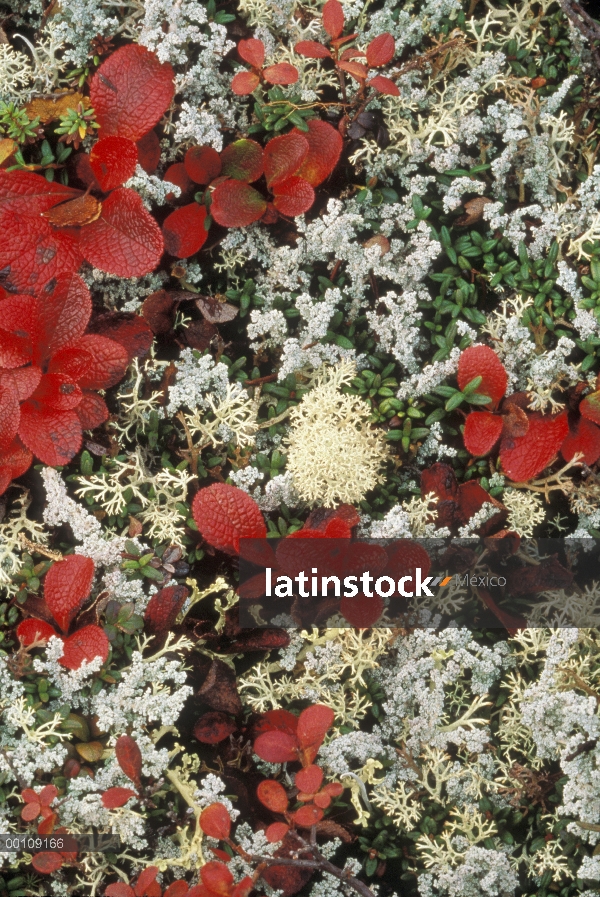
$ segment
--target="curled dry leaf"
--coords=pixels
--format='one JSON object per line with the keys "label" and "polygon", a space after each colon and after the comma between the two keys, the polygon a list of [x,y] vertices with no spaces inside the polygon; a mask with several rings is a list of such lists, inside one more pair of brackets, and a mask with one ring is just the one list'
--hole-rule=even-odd
{"label": "curled dry leaf", "polygon": [[465,210],[465,214],[456,219],[456,224],[463,226],[469,226],[482,220],[485,206],[494,200],[484,196],[477,196],[465,202],[463,206]]}
{"label": "curled dry leaf", "polygon": [[196,306],[206,320],[211,324],[225,323],[234,319],[238,313],[239,309],[229,303],[210,296],[199,296],[196,300]]}

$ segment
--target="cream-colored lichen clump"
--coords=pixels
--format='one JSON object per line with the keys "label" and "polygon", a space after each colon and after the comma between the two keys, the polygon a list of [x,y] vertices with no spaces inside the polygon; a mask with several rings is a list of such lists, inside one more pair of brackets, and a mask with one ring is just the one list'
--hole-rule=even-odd
{"label": "cream-colored lichen clump", "polygon": [[382,467],[387,455],[387,448],[380,431],[372,430],[369,422],[371,409],[362,399],[341,393],[342,387],[350,383],[356,371],[353,362],[344,361],[335,368],[324,368],[316,375],[315,386],[290,414],[291,428],[288,438],[287,468],[292,474],[295,486],[301,498],[311,505],[333,506],[336,502],[357,503],[382,479]]}

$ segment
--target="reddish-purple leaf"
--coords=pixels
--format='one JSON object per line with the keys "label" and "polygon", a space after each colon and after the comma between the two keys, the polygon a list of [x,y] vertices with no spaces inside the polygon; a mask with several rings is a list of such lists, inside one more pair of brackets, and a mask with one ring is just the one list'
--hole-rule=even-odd
{"label": "reddish-purple leaf", "polygon": [[525,435],[511,440],[502,439],[500,451],[500,458],[503,469],[511,479],[517,482],[525,482],[540,473],[554,458],[558,452],[568,432],[567,415],[563,413],[553,416],[544,416],[537,412],[529,415],[529,429]]}
{"label": "reddish-purple leaf", "polygon": [[42,641],[46,642],[51,636],[58,636],[58,634],[50,624],[45,621],[33,618],[29,618],[21,622],[17,628],[16,632],[18,640],[24,645],[29,645],[36,641]]}
{"label": "reddish-purple leaf", "polygon": [[117,740],[115,746],[115,755],[118,763],[125,775],[139,788],[141,780],[142,764],[142,757],[140,749],[135,739],[128,735],[122,735]]}
{"label": "reddish-purple leaf", "polygon": [[576,453],[582,453],[584,463],[590,466],[596,462],[600,456],[600,428],[590,420],[580,416],[571,427],[563,442],[560,451],[566,462],[572,460]]}
{"label": "reddish-purple leaf", "polygon": [[162,632],[172,627],[185,601],[189,594],[189,590],[184,586],[178,585],[169,585],[155,593],[151,598],[144,613],[145,630],[152,634]]}
{"label": "reddish-purple leaf", "polygon": [[597,424],[600,424],[600,391],[598,391],[590,394],[581,401],[579,407],[580,414],[585,418]]}
{"label": "reddish-purple leaf", "polygon": [[200,742],[208,744],[217,744],[224,740],[236,730],[237,726],[226,714],[216,711],[211,711],[204,714],[199,718],[194,727],[193,734]]}
{"label": "reddish-purple leaf", "polygon": [[487,410],[493,410],[504,395],[507,387],[507,376],[506,371],[496,353],[490,348],[486,346],[470,346],[461,353],[458,366],[458,387],[462,390],[476,377],[481,376],[482,380],[475,393],[491,397],[492,401]]}
{"label": "reddish-purple leaf", "polygon": [[[184,163],[185,171],[190,179],[194,182],[201,185],[207,185],[221,174],[222,161],[218,152],[209,146],[196,146],[188,149],[185,156]],[[178,184],[179,180],[173,180],[174,183]]]}
{"label": "reddish-purple leaf", "polygon": [[339,68],[345,71],[358,81],[362,81],[366,78],[368,71],[367,67],[364,64],[352,61],[341,61],[337,64]]}
{"label": "reddish-purple leaf", "polygon": [[65,373],[78,383],[82,389],[104,389],[116,384],[122,379],[129,363],[128,351],[118,342],[98,334],[86,334],[73,346],[66,347],[55,354],[51,360],[48,368],[50,373]]}
{"label": "reddish-purple leaf", "polygon": [[266,537],[266,528],[262,514],[257,504],[249,495],[239,488],[220,483],[216,483],[200,490],[194,499],[192,506],[193,517],[200,533],[206,541],[214,547],[229,554],[239,554],[239,538],[261,539]]}
{"label": "reddish-purple leaf", "polygon": [[297,759],[298,753],[298,741],[295,737],[285,732],[276,731],[268,731],[258,736],[254,743],[254,752],[262,759],[272,763],[277,763],[292,762]]}
{"label": "reddish-purple leaf", "polygon": [[264,171],[268,186],[272,186],[291,177],[305,159],[309,151],[308,141],[297,131],[273,138],[267,144],[264,150]]}
{"label": "reddish-purple leaf", "polygon": [[154,174],[160,162],[161,150],[159,138],[155,130],[151,130],[146,135],[136,142],[138,153],[138,160],[141,167],[149,174]]}
{"label": "reddish-purple leaf", "polygon": [[208,233],[204,226],[207,215],[206,206],[193,202],[174,211],[165,219],[162,230],[166,252],[178,258],[187,258],[199,251],[206,241]]}
{"label": "reddish-purple leaf", "polygon": [[467,416],[463,436],[465,447],[473,456],[483,456],[489,453],[498,441],[502,433],[503,427],[502,417],[485,411],[480,412],[474,411]]}
{"label": "reddish-purple leaf", "polygon": [[121,346],[127,354],[130,361],[134,358],[144,356],[149,350],[153,341],[153,333],[143,317],[133,312],[114,312],[96,316],[93,321],[90,328],[92,333],[107,338]]}
{"label": "reddish-purple leaf", "polygon": [[305,709],[299,716],[297,730],[297,738],[303,750],[304,758],[308,761],[304,765],[311,764],[316,756],[326,734],[333,724],[334,714],[332,709],[322,704],[316,704]]}
{"label": "reddish-purple leaf", "polygon": [[49,466],[61,466],[67,464],[80,449],[82,437],[81,425],[75,410],[60,411],[42,407],[30,399],[20,406],[19,437],[25,446],[43,463]]}

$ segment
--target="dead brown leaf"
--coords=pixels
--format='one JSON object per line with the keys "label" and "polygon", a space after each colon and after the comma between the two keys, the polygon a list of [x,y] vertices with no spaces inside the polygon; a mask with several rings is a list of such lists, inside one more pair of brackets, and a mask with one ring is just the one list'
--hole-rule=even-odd
{"label": "dead brown leaf", "polygon": [[87,225],[99,218],[102,210],[102,204],[94,197],[90,193],[54,207],[43,214],[51,224],[57,227],[78,226]]}

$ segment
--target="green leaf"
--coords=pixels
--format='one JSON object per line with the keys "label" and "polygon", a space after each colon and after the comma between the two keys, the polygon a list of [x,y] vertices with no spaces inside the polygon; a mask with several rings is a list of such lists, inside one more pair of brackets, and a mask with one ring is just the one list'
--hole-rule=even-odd
{"label": "green leaf", "polygon": [[459,406],[463,401],[466,397],[460,391],[456,391],[454,395],[449,398],[445,405],[445,409],[449,412],[453,410]]}
{"label": "green leaf", "polygon": [[469,395],[474,392],[478,388],[481,383],[483,378],[481,376],[477,376],[472,380],[465,386],[464,386],[462,391],[465,395]]}
{"label": "green leaf", "polygon": [[472,393],[474,394],[467,396],[467,400],[470,404],[481,405],[486,405],[492,402],[491,398],[488,396],[476,393]]}

